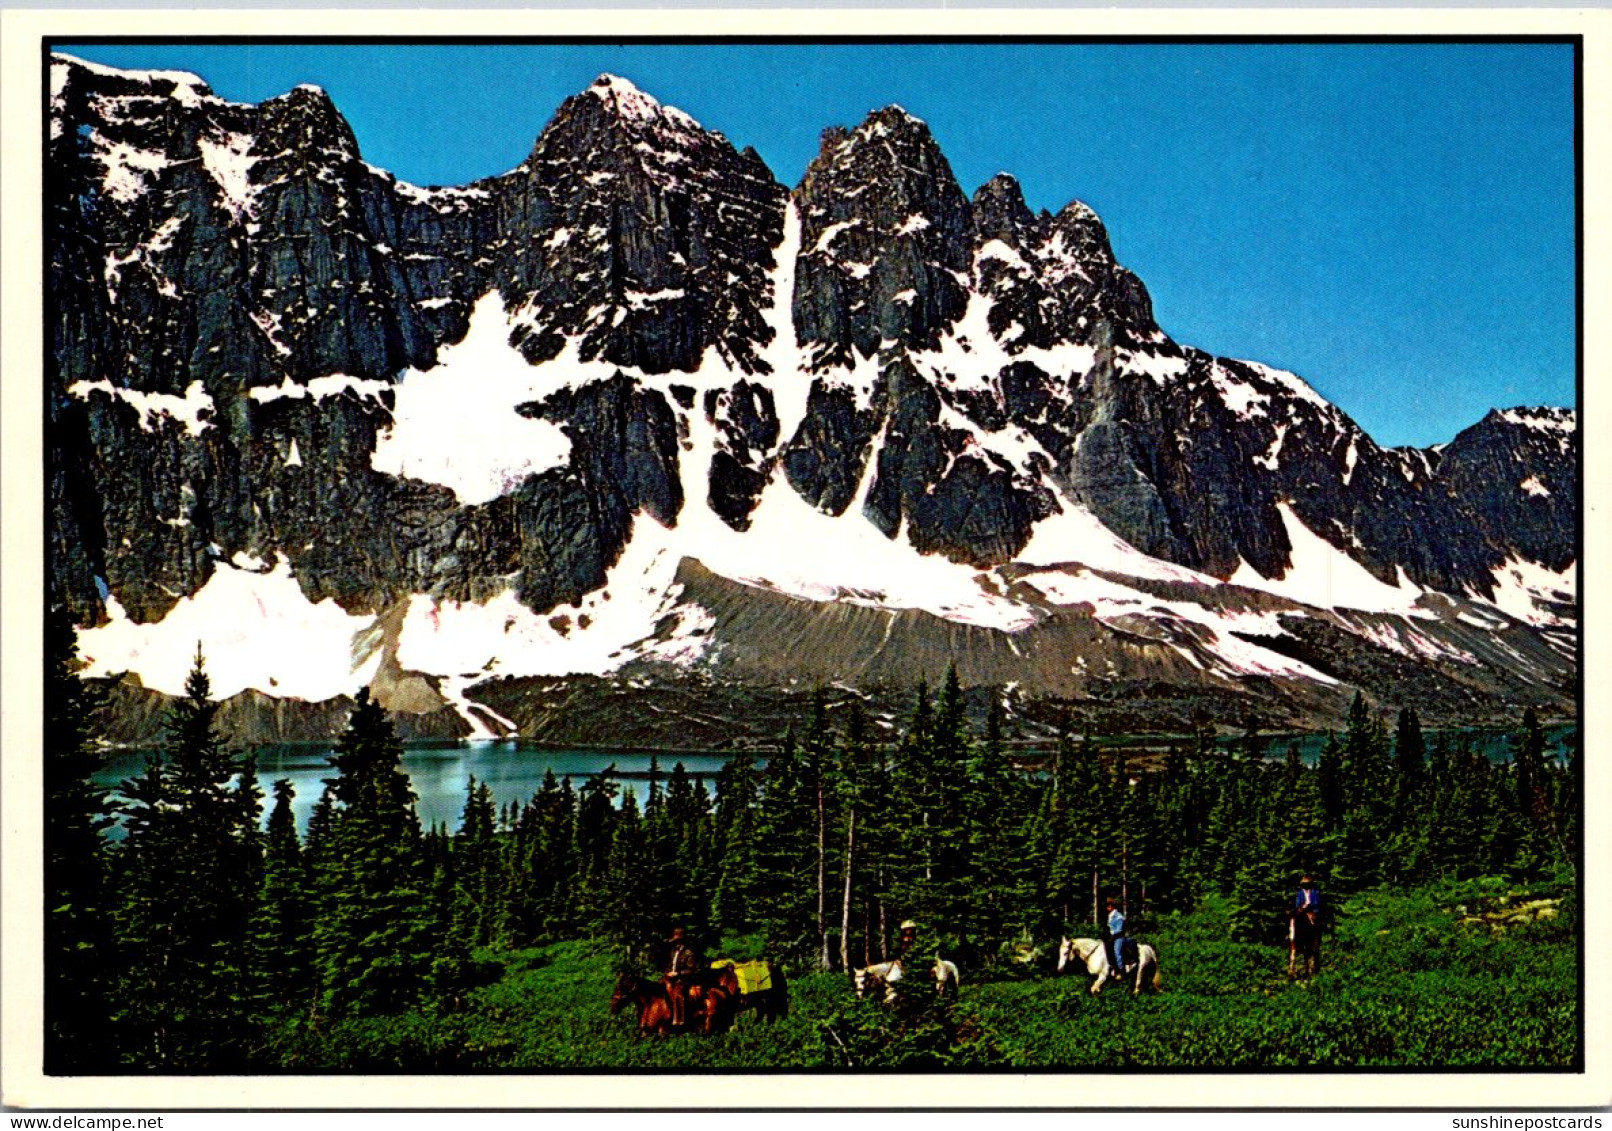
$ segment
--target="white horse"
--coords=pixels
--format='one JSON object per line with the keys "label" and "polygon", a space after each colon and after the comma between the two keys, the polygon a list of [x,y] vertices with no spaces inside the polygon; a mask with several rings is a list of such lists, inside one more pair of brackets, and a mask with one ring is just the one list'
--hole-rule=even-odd
{"label": "white horse", "polygon": [[853,973],[854,984],[858,998],[865,998],[872,992],[883,986],[885,1003],[896,1002],[899,992],[898,985],[905,973],[902,962],[900,958],[856,969]]}
{"label": "white horse", "polygon": [[931,970],[936,983],[936,989],[939,996],[955,995],[958,989],[959,979],[959,973],[956,964],[937,956],[935,964]]}
{"label": "white horse", "polygon": [[[1109,980],[1119,981],[1121,976],[1111,969],[1107,954],[1108,948],[1101,940],[1063,937],[1060,945],[1057,972],[1061,974],[1068,966],[1077,961],[1085,965],[1087,972],[1095,976],[1089,992],[1096,995]],[[1139,944],[1138,949],[1138,960],[1134,978],[1133,995],[1139,993],[1146,979],[1150,978],[1152,986],[1156,991],[1162,987],[1157,951],[1149,944]]]}

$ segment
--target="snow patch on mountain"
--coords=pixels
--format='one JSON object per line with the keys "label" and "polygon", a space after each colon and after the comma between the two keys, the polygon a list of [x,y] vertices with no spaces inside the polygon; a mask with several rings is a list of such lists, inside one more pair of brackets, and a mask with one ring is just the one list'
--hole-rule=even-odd
{"label": "snow patch on mountain", "polygon": [[770,384],[779,423],[779,440],[786,442],[795,435],[806,417],[810,383],[800,370],[802,360],[793,319],[793,300],[797,264],[802,242],[802,219],[796,205],[792,199],[786,204],[781,242],[774,252],[774,265],[768,280],[770,301],[763,318],[771,333],[771,340],[762,351],[762,357],[774,375]]}
{"label": "snow patch on mountain", "polygon": [[1576,414],[1572,410],[1555,408],[1515,408],[1508,410],[1498,410],[1497,415],[1501,420],[1538,431],[1559,432],[1571,433],[1576,431]]}
{"label": "snow patch on mountain", "polygon": [[[1089,607],[1097,620],[1125,629],[1124,620],[1135,617],[1162,622],[1177,621],[1209,629],[1207,641],[1192,633],[1206,651],[1217,659],[1221,674],[1233,677],[1246,675],[1279,676],[1333,684],[1337,681],[1307,664],[1242,638],[1235,633],[1269,636],[1282,636],[1281,624],[1273,612],[1213,609],[1190,601],[1165,600],[1080,567],[1029,574],[1024,580],[1059,605]],[[1197,662],[1189,649],[1182,649],[1184,655]]]}
{"label": "snow patch on mountain", "polygon": [[199,379],[188,386],[183,397],[167,394],[146,392],[113,386],[109,381],[77,381],[66,390],[74,396],[87,401],[93,393],[102,393],[132,406],[141,414],[141,427],[148,432],[157,430],[159,417],[167,417],[180,422],[191,436],[199,436],[212,422],[203,416],[210,416],[215,405]]}
{"label": "snow patch on mountain", "polygon": [[1231,583],[1261,590],[1321,608],[1344,608],[1383,612],[1416,613],[1423,591],[1400,572],[1397,585],[1389,585],[1372,575],[1363,565],[1307,528],[1286,501],[1277,505],[1291,548],[1290,566],[1280,577],[1266,578],[1245,561],[1230,578]]}
{"label": "snow patch on mountain", "polygon": [[878,608],[923,610],[948,620],[1015,631],[1035,622],[1035,612],[984,589],[979,571],[937,555],[918,553],[900,533],[889,539],[862,514],[873,479],[875,460],[869,456],[853,503],[839,516],[823,514],[804,500],[781,474],[774,474],[751,517],[750,531],[742,534],[731,529],[708,507],[705,477],[716,443],[715,429],[698,413],[689,415],[691,449],[681,455],[680,466],[687,503],[678,518],[676,550],[730,580],[815,601],[839,600]]}
{"label": "snow patch on mountain", "polygon": [[1158,386],[1167,386],[1186,374],[1189,362],[1182,354],[1165,351],[1115,349],[1115,359],[1118,367],[1132,374],[1146,375]]}
{"label": "snow patch on mountain", "polygon": [[954,390],[992,391],[994,376],[1016,361],[1031,362],[1056,379],[1073,380],[1085,375],[1095,363],[1096,352],[1093,346],[1066,342],[1047,347],[1014,346],[1023,329],[1015,323],[1006,326],[1000,336],[991,331],[990,315],[995,302],[982,286],[982,264],[993,259],[1024,266],[1022,256],[1000,240],[988,241],[975,256],[973,281],[963,315],[942,334],[936,349],[909,354],[911,360],[935,385]]}
{"label": "snow patch on mountain", "polygon": [[251,183],[250,170],[258,159],[250,153],[254,139],[250,134],[222,133],[218,138],[202,135],[197,141],[204,167],[219,186],[223,205],[238,221],[249,218],[255,213],[255,191]]}
{"label": "snow patch on mountain", "polygon": [[51,86],[53,100],[62,97],[74,67],[81,68],[91,74],[154,87],[158,86],[171,87],[171,91],[151,91],[157,93],[169,94],[183,105],[194,106],[205,100],[217,101],[204,79],[193,73],[174,70],[126,70],[92,62],[63,52],[52,51]]}
{"label": "snow patch on mountain", "polygon": [[[360,378],[338,373],[321,376],[300,384],[285,376],[277,386],[258,386],[248,390],[251,399],[264,403],[283,398],[301,399],[310,397],[317,401],[350,392],[358,396],[379,400],[384,393],[393,388],[392,382],[368,378]],[[265,326],[265,333],[279,329],[277,319]]]}
{"label": "snow patch on mountain", "polygon": [[1055,488],[1054,493],[1060,510],[1034,525],[1030,540],[1015,559],[1020,564],[1048,566],[1067,563],[1078,563],[1087,567],[1142,578],[1219,586],[1219,579],[1145,554],[1118,536],[1085,507]]}
{"label": "snow patch on mountain", "polygon": [[1247,366],[1291,395],[1318,408],[1327,419],[1336,420],[1340,415],[1339,410],[1299,376],[1291,372],[1248,360],[1239,360],[1239,364]]}
{"label": "snow patch on mountain", "polygon": [[109,300],[115,304],[119,302],[119,294],[126,270],[136,266],[145,271],[156,281],[158,292],[168,297],[178,297],[178,292],[172,281],[163,275],[157,265],[158,258],[172,249],[174,238],[183,227],[186,219],[183,215],[175,215],[166,219],[145,239],[124,252],[108,249],[104,272]]}
{"label": "snow patch on mountain", "polygon": [[664,105],[625,78],[610,74],[601,74],[588,89],[587,93],[599,99],[627,120],[646,122],[668,122],[687,130],[702,130],[700,124],[686,113],[674,107]]}
{"label": "snow patch on mountain", "polygon": [[1514,557],[1493,571],[1495,590],[1492,598],[1473,597],[1531,625],[1549,627],[1573,623],[1562,619],[1546,606],[1551,603],[1575,605],[1577,582],[1576,564],[1571,564],[1561,571],[1554,571],[1543,565],[1520,557]]}
{"label": "snow patch on mountain", "polygon": [[475,675],[479,677],[610,673],[632,658],[631,646],[641,641],[662,614],[670,611],[671,589],[678,558],[668,552],[667,528],[642,513],[635,517],[632,541],[608,573],[605,585],[574,603],[538,615],[518,601],[513,588],[485,602],[456,602],[419,594],[411,598],[399,635],[398,660],[406,669],[433,674]]}
{"label": "snow patch on mountain", "polygon": [[1227,408],[1240,418],[1247,419],[1255,415],[1265,415],[1269,397],[1232,373],[1223,365],[1217,362],[1211,369],[1211,379]]}
{"label": "snow patch on mountain", "polygon": [[349,614],[330,599],[310,603],[292,574],[290,564],[282,555],[271,568],[242,554],[232,562],[217,562],[212,577],[196,594],[181,599],[159,623],[135,624],[109,592],[105,599],[110,622],[79,632],[79,644],[88,677],[134,672],[146,687],[171,695],[182,695],[198,644],[202,647],[214,698],[226,698],[249,688],[277,696],[317,701],[355,692],[370,681],[380,660],[378,652],[356,669],[351,662],[355,637],[370,627],[374,618]]}
{"label": "snow patch on mountain", "polygon": [[153,188],[160,173],[169,168],[172,163],[168,156],[160,150],[141,149],[126,142],[111,141],[98,131],[93,131],[92,139],[94,157],[102,166],[102,190],[105,195],[121,203],[130,203]]}
{"label": "snow patch on mountain", "polygon": [[[438,681],[437,690],[470,729],[467,738],[472,741],[496,740],[519,731],[518,724],[479,702],[473,702],[468,695],[468,689],[483,678],[478,672],[467,675],[442,676]],[[487,724],[489,719],[498,726],[497,731]]]}
{"label": "snow patch on mountain", "polygon": [[370,461],[373,470],[450,487],[462,505],[485,503],[514,489],[529,476],[566,464],[571,452],[571,439],[552,421],[521,416],[515,408],[553,393],[556,380],[550,366],[533,367],[508,342],[510,323],[497,292],[491,292],[476,302],[466,335],[460,342],[443,347],[433,368],[405,371],[394,388],[393,424],[381,432]]}

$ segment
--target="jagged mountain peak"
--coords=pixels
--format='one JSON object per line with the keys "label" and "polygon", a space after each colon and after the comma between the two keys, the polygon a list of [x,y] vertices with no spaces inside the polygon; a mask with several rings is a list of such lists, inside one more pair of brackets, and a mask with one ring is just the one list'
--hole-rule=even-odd
{"label": "jagged mountain peak", "polygon": [[53,97],[59,98],[65,86],[76,72],[127,87],[149,87],[152,94],[171,95],[183,101],[215,97],[209,83],[192,72],[173,70],[127,70],[105,66],[62,52],[51,52],[51,80]]}
{"label": "jagged mountain peak", "polygon": [[664,123],[686,130],[703,131],[703,127],[691,116],[679,109],[665,105],[624,77],[604,72],[584,92],[603,104],[624,120],[647,123]]}
{"label": "jagged mountain peak", "polygon": [[929,131],[927,121],[912,114],[899,104],[891,103],[869,113],[861,128],[871,129],[877,126],[927,135]]}
{"label": "jagged mountain peak", "polygon": [[[682,657],[710,668],[777,651],[770,641],[852,629],[869,678],[905,679],[913,658],[958,648],[971,670],[1065,694],[1122,690],[1115,679],[1219,687],[1275,676],[1303,703],[1334,682],[1391,687],[1420,672],[1448,696],[1475,665],[1505,689],[1553,686],[1566,638],[1527,636],[1568,623],[1569,595],[1577,486],[1571,409],[1498,409],[1437,453],[1383,451],[1296,376],[1179,346],[1157,330],[1143,283],[1117,263],[1104,225],[1084,202],[1033,213],[1016,178],[1002,172],[966,196],[925,122],[895,105],[871,112],[855,129],[832,128],[793,198],[760,160],[619,76],[605,74],[561,105],[518,170],[456,189],[421,190],[363,164],[329,95],[306,85],[252,107],[218,101],[192,76],[53,66],[49,182],[53,579],[85,621],[151,624],[194,647],[186,615],[247,588],[294,611],[335,597],[345,612],[328,618],[346,680],[349,641],[367,618],[410,608],[409,654],[431,653],[429,607],[501,624],[466,653],[425,660],[442,672],[566,670],[568,649],[610,669],[628,655]],[[1524,624],[1462,619],[1420,596],[1487,594]],[[1539,677],[1509,683],[1487,633],[1527,654]],[[796,526],[813,530],[821,563],[772,552]],[[683,554],[710,575],[679,598],[671,571]],[[118,656],[111,635],[93,654],[106,672]]]}
{"label": "jagged mountain peak", "polygon": [[312,143],[344,159],[356,159],[360,153],[357,139],[345,117],[324,88],[310,84],[302,84],[289,91],[262,103],[258,147],[266,151],[303,146]]}
{"label": "jagged mountain peak", "polygon": [[994,176],[976,191],[972,200],[976,227],[982,239],[1000,238],[1006,240],[1034,224],[1036,219],[1026,203],[1021,186],[1016,178],[1004,172]]}
{"label": "jagged mountain peak", "polygon": [[1498,422],[1525,427],[1539,431],[1576,431],[1576,411],[1570,408],[1547,406],[1518,406],[1507,409],[1493,409],[1485,418],[1485,422]]}

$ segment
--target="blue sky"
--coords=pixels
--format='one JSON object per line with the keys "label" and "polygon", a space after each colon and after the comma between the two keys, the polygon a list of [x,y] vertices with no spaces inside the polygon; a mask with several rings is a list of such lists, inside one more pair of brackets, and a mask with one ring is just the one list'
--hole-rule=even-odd
{"label": "blue sky", "polygon": [[1088,202],[1106,222],[1117,256],[1148,284],[1161,327],[1181,343],[1295,370],[1385,444],[1440,443],[1496,406],[1575,403],[1573,88],[1571,47],[1551,44],[1091,45],[595,45],[324,46],[64,45],[61,50],[116,66],[193,70],[225,98],[258,102],[306,81],[325,87],[352,125],[366,159],[418,184],[459,184],[518,165],[560,102],[609,70],[743,145],[753,145],[784,184],[797,184],[826,125],[853,125],[872,109],[895,102],[928,121],[967,193],[1001,170],[1017,176],[1032,207],[1055,210],[1074,198]]}

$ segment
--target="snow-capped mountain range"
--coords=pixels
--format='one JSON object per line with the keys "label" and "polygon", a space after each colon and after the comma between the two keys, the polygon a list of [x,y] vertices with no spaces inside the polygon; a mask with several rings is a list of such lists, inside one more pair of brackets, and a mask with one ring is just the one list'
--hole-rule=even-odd
{"label": "snow-capped mountain range", "polygon": [[1332,719],[1356,688],[1435,717],[1474,719],[1530,702],[1556,715],[1575,711],[1577,438],[1575,413],[1554,407],[1498,410],[1435,449],[1383,449],[1296,375],[1179,346],[1157,328],[1144,283],[1116,262],[1101,220],[1082,203],[1035,215],[1005,173],[966,196],[924,123],[894,105],[824,134],[820,153],[791,192],[757,156],[612,75],[565,102],[517,169],[464,187],[418,188],[364,162],[350,129],[322,90],[305,86],[258,105],[227,103],[187,73],[118,71],[58,55],[51,66],[47,183],[50,585],[76,614],[91,675],[133,674],[151,692],[178,693],[199,639],[218,694],[317,704],[370,685],[396,713],[436,719],[441,733],[543,733],[521,690],[580,672],[639,684],[908,686],[956,661],[965,684],[1083,702],[1211,703],[1299,723]]}

